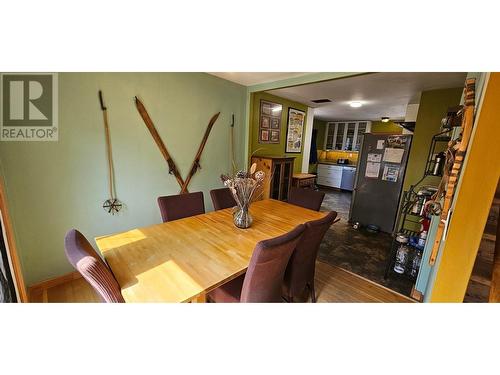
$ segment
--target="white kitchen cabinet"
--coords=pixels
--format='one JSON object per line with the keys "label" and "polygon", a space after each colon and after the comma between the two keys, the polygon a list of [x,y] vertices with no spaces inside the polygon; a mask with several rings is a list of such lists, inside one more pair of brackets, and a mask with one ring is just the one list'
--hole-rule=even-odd
{"label": "white kitchen cabinet", "polygon": [[319,164],[317,172],[317,184],[330,187],[340,188],[341,184],[342,174],[342,166],[323,164]]}
{"label": "white kitchen cabinet", "polygon": [[328,122],[325,131],[325,140],[324,149],[329,150],[341,150],[358,151],[360,147],[361,134],[370,132],[371,128],[371,121],[343,121],[341,122]]}

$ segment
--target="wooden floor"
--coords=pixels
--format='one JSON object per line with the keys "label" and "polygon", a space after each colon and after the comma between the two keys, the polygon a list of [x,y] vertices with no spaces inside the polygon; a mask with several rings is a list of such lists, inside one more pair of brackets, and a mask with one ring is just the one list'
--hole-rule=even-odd
{"label": "wooden floor", "polygon": [[[316,271],[316,290],[318,302],[415,302],[411,299],[364,278],[338,267],[329,265],[322,262],[317,262]],[[83,278],[71,279],[62,284],[34,290],[30,291],[30,302],[52,302],[56,303],[67,302],[101,302],[96,294]]]}

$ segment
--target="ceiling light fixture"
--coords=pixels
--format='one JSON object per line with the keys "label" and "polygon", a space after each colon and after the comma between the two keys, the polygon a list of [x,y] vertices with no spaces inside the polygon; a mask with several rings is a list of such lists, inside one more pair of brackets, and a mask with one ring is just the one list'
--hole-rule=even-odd
{"label": "ceiling light fixture", "polygon": [[381,121],[385,123],[389,122],[390,118],[389,120],[389,117],[383,117],[382,116]]}
{"label": "ceiling light fixture", "polygon": [[358,101],[351,101],[349,104],[350,106],[354,108],[358,108],[362,106],[362,103]]}

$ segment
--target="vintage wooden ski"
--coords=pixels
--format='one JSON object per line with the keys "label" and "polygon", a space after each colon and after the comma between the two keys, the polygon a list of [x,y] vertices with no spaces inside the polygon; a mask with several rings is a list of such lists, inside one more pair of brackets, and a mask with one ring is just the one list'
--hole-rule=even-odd
{"label": "vintage wooden ski", "polygon": [[204,136],[198,149],[198,151],[194,159],[189,173],[183,185],[181,190],[181,194],[183,193],[187,193],[187,188],[192,178],[199,168],[200,170],[201,168],[200,162],[201,156],[208,138],[213,126],[220,115],[220,111],[211,118],[209,123],[206,129]]}
{"label": "vintage wooden ski", "polygon": [[174,175],[181,188],[183,192],[187,192],[187,186],[185,183],[167,149],[155,127],[154,124],[142,102],[135,96],[135,101],[136,107],[142,118],[146,126],[150,132],[160,151],[167,163],[168,163],[169,173]]}
{"label": "vintage wooden ski", "polygon": [[[437,257],[441,241],[442,241],[449,218],[449,212],[464,159],[466,153],[472,130],[474,117],[475,93],[475,78],[466,79],[466,84],[464,90],[464,102],[461,138],[456,147],[457,147],[451,172],[446,183],[446,190],[440,218],[435,239],[429,260],[429,265],[434,265]],[[437,201],[440,197],[436,197]]]}

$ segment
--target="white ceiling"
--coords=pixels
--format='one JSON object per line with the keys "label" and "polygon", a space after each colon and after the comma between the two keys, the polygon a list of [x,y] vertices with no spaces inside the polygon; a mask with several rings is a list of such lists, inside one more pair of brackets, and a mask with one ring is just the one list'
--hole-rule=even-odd
{"label": "white ceiling", "polygon": [[270,82],[292,78],[302,76],[311,73],[285,72],[213,72],[209,74],[234,82],[246,86],[250,86]]}
{"label": "white ceiling", "polygon": [[[422,91],[445,88],[462,87],[467,73],[402,73],[375,73],[311,84],[267,91],[268,93],[302,103],[310,107],[316,108],[314,117],[324,120],[365,120],[378,121],[382,116],[387,116],[394,120],[404,119],[408,103],[418,103]],[[363,106],[359,108],[353,108],[348,105],[349,101],[361,101]],[[318,104],[311,102],[313,99],[331,99],[332,103]]]}

